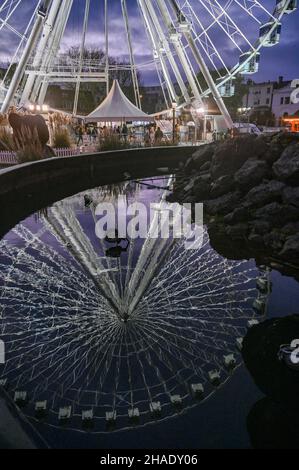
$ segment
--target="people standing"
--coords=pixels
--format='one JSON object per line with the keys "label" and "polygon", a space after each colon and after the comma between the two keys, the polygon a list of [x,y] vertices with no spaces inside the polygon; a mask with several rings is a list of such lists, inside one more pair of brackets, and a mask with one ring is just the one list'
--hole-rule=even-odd
{"label": "people standing", "polygon": [[122,133],[123,137],[125,143],[127,143],[128,135],[128,128],[125,122],[122,129]]}
{"label": "people standing", "polygon": [[91,136],[93,143],[96,143],[98,134],[97,128],[94,125],[91,132]]}
{"label": "people standing", "polygon": [[77,139],[77,145],[79,148],[80,142],[82,146],[84,142],[83,141],[83,136],[84,134],[82,125],[79,125],[77,128],[77,133],[76,131]]}

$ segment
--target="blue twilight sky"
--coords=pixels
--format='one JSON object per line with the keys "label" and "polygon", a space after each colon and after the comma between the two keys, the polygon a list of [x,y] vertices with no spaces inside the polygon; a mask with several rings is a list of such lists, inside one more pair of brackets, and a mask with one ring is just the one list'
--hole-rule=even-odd
{"label": "blue twilight sky", "polygon": [[[271,48],[263,48],[259,72],[251,77],[256,81],[276,79],[279,75],[283,75],[286,79],[299,78],[299,11],[284,17],[280,44]],[[237,63],[240,52],[230,39],[224,34],[220,26],[216,24],[211,26],[213,18],[204,6],[210,3],[206,0],[189,0],[204,27],[209,27],[209,34],[214,44],[227,66],[231,67]],[[19,38],[15,32],[24,33],[29,20],[37,3],[37,0],[21,0],[21,5],[11,17],[10,22],[11,29],[3,28],[0,32],[0,59],[3,63],[11,56],[17,47]],[[144,24],[137,5],[137,0],[127,0],[136,63],[140,65],[152,61],[151,44],[145,31]],[[109,43],[110,55],[122,58],[128,59],[128,50],[121,10],[120,0],[108,0],[109,12]],[[104,20],[104,0],[91,0],[91,10],[86,45],[102,48],[104,44]],[[248,42],[254,43],[258,36],[259,24],[248,16],[237,4],[236,0],[217,0],[223,6],[230,4],[227,12],[242,31]],[[62,43],[62,50],[80,42],[85,2],[84,0],[74,0],[73,8]],[[143,80],[145,84],[153,84],[158,82],[154,66],[152,64],[141,69]],[[267,21],[268,15],[260,9],[255,9],[255,14],[263,24]],[[262,5],[270,11],[274,10],[275,0],[263,0]],[[234,36],[238,46],[244,51],[249,47],[246,41]],[[254,2],[242,0],[238,2],[251,4]],[[4,4],[4,0],[0,0],[0,7]],[[186,3],[182,0],[178,0],[182,4]],[[217,69],[221,65],[217,63]],[[155,5],[155,0],[151,2]]]}

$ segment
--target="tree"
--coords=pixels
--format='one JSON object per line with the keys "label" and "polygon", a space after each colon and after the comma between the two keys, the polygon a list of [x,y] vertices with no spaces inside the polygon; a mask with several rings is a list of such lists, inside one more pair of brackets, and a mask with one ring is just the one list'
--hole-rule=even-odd
{"label": "tree", "polygon": [[[248,93],[249,87],[248,83],[244,81],[244,77],[240,74],[235,76],[234,82],[235,90],[234,96],[225,98],[223,98],[225,104],[233,119],[237,119],[238,112],[238,108],[242,107],[243,101],[243,97]],[[225,69],[221,69],[217,71],[216,70],[210,71],[212,77],[215,83],[219,77],[223,77],[227,73]],[[200,86],[204,89],[208,88],[206,82],[202,73],[200,72],[197,76]]]}
{"label": "tree", "polygon": [[271,110],[269,109],[255,109],[250,115],[250,120],[260,126],[265,126],[274,127],[276,122],[275,116]]}
{"label": "tree", "polygon": [[[80,90],[78,108],[78,112],[82,114],[88,114],[102,102],[106,96],[106,84],[101,82],[97,83],[91,82],[89,83],[81,83]],[[135,102],[135,96],[131,71],[129,63],[114,57],[109,57],[109,65],[112,69],[109,74],[111,82],[109,83],[110,87],[113,79],[117,79],[121,87],[127,96],[131,101]],[[75,83],[64,84],[63,99],[56,86],[51,85],[49,87],[46,99],[49,104],[55,108],[65,109],[67,111],[72,111],[75,89]],[[105,70],[106,62],[106,58],[105,54],[101,49],[95,48],[85,48],[83,52],[83,71],[85,67],[94,68]],[[80,50],[79,46],[72,46],[62,57],[59,62],[63,65],[68,65],[72,64],[79,65],[80,54]],[[141,83],[141,77],[139,73],[137,75],[139,83]],[[61,108],[62,101],[66,106]]]}

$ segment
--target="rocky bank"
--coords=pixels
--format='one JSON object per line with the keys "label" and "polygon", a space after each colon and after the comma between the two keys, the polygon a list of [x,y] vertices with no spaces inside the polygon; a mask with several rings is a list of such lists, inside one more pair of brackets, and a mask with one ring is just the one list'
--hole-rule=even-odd
{"label": "rocky bank", "polygon": [[278,268],[297,271],[299,262],[299,136],[286,133],[279,133],[274,135],[244,136],[218,143],[214,143],[200,148],[179,170],[174,191],[169,200],[183,202],[203,202],[205,217],[209,232],[212,246],[225,257],[232,258],[256,257],[257,262],[268,262]]}

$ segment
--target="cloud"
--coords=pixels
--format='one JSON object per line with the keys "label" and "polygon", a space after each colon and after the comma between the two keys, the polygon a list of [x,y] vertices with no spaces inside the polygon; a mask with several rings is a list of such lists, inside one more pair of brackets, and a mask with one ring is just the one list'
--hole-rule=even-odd
{"label": "cloud", "polygon": [[[249,46],[247,40],[253,45],[258,38],[259,23],[250,17],[233,1],[219,0],[220,5],[227,5],[227,9],[222,11],[218,21],[214,21],[209,10],[210,2],[199,2],[194,0],[190,2],[198,16],[198,20],[193,18],[195,27],[200,31],[199,23],[208,28],[210,38],[220,54],[224,62],[230,67],[237,63],[240,51],[229,37],[225,34],[224,29],[228,27],[231,34],[241,50],[247,50]],[[282,74],[281,69],[290,79],[299,75],[299,66],[296,52],[299,45],[299,38],[297,33],[298,13],[286,15],[283,24],[281,43],[273,48],[264,48],[262,52],[260,72],[252,78],[259,80],[273,79]],[[137,0],[127,0],[134,53],[137,65],[149,63],[148,69],[142,68],[144,79],[154,83],[158,82],[154,64],[152,60],[152,45],[147,34],[143,21],[138,9]],[[18,34],[4,26],[0,31],[0,61],[6,61],[12,57],[31,17],[37,4],[36,0],[22,0],[21,6],[11,18],[10,25]],[[121,4],[120,0],[109,0],[109,54],[125,60],[129,60],[129,55],[124,22],[122,17]],[[87,46],[98,47],[104,49],[105,44],[104,25],[104,1],[91,0],[91,10],[86,41]],[[73,10],[66,29],[61,45],[61,50],[64,51],[73,45],[79,45],[81,36],[85,2],[81,0],[74,0]],[[251,11],[262,23],[268,21],[268,16],[260,8],[255,8]],[[226,13],[231,16],[244,35],[243,37],[231,28]],[[264,0],[263,6],[273,11],[275,0]],[[215,64],[220,67],[220,61],[215,60]],[[206,38],[202,35],[200,39],[204,42]],[[191,11],[185,10],[186,16]],[[184,5],[184,0],[178,0]],[[0,0],[0,6],[4,1]],[[204,4],[208,8],[202,8]]]}

